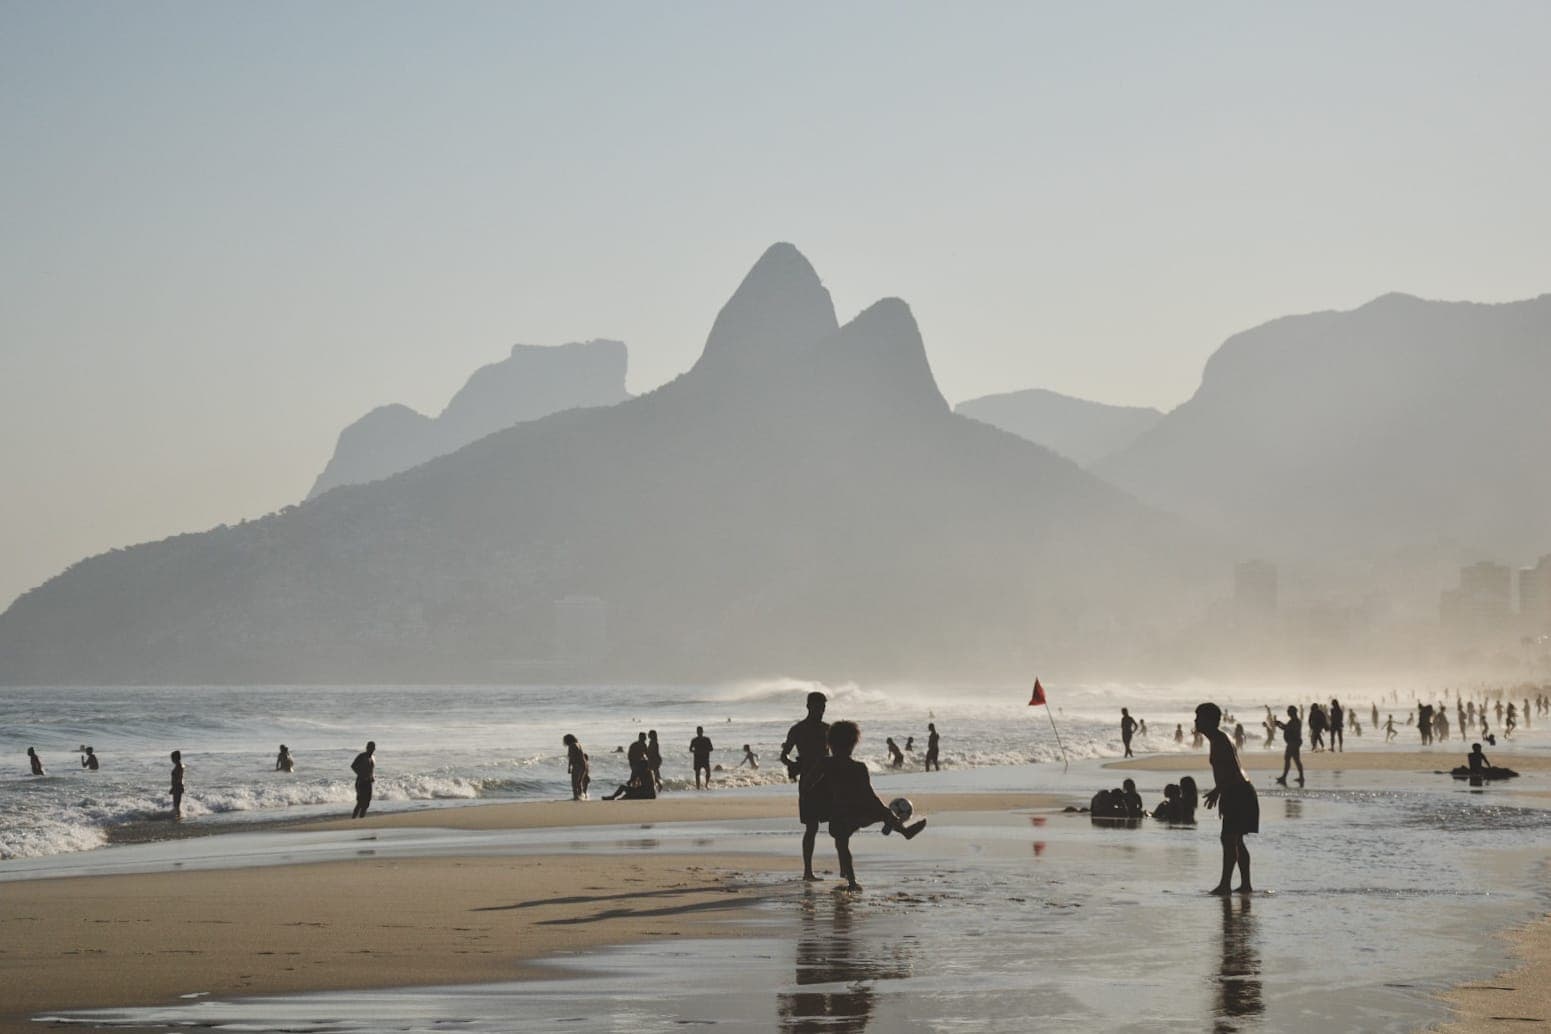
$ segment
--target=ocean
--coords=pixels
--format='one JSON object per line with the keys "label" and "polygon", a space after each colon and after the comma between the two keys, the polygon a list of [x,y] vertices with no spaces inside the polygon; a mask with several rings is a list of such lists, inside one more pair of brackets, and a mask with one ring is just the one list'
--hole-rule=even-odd
{"label": "ocean", "polygon": [[[0,780],[0,861],[101,848],[132,829],[142,839],[170,818],[170,751],[181,750],[186,771],[186,824],[302,818],[347,812],[355,800],[350,762],[369,738],[378,744],[375,810],[452,806],[485,800],[552,800],[570,797],[562,735],[574,732],[590,755],[594,796],[611,791],[628,773],[622,749],[642,730],[659,731],[667,792],[693,788],[688,746],[698,724],[714,742],[717,786],[744,786],[784,782],[778,753],[788,727],[803,716],[806,694],[817,689],[830,696],[828,719],[856,719],[864,732],[858,754],[880,778],[884,797],[890,770],[884,737],[916,739],[903,771],[920,771],[929,721],[940,730],[943,769],[968,769],[1056,761],[1121,756],[1120,707],[1150,724],[1134,745],[1140,753],[1190,750],[1172,739],[1177,723],[1188,729],[1195,704],[1208,698],[1241,715],[1254,744],[1266,703],[1280,708],[1310,694],[1270,688],[1115,684],[1047,687],[1050,709],[1028,706],[1029,685],[933,687],[836,684],[777,678],[698,686],[296,686],[0,688],[0,755],[11,760]],[[297,762],[293,774],[274,771],[276,753],[283,742]],[[42,779],[28,774],[27,747],[36,747],[48,770]],[[93,746],[102,764],[96,773],[81,769],[79,747]],[[1352,692],[1366,726],[1373,691]],[[740,765],[746,743],[761,760],[758,770]],[[1397,722],[1404,721],[1401,696],[1390,690]]]}

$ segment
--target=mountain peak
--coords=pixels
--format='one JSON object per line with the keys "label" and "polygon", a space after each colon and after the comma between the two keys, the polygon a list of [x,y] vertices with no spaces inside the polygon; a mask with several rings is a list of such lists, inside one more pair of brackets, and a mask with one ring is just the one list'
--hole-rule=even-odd
{"label": "mountain peak", "polygon": [[716,318],[697,368],[754,368],[775,358],[806,350],[838,329],[833,303],[813,267],[795,246],[781,241],[769,247],[751,269]]}

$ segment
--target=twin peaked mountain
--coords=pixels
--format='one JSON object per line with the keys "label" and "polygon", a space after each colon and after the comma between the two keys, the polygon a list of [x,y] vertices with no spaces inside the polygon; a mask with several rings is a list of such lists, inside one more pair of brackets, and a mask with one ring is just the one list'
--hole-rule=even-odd
{"label": "twin peaked mountain", "polygon": [[19,599],[0,619],[0,682],[522,681],[541,678],[700,679],[783,671],[859,677],[960,678],[1025,672],[1030,664],[1115,654],[1159,599],[1199,572],[1199,549],[1182,528],[1043,448],[950,411],[935,384],[913,316],[901,300],[883,299],[841,327],[820,279],[795,247],[778,243],[759,260],[718,315],[697,365],[659,390],[606,407],[569,410],[508,428],[384,480],[336,488],[280,515],[113,552],[84,561]]}

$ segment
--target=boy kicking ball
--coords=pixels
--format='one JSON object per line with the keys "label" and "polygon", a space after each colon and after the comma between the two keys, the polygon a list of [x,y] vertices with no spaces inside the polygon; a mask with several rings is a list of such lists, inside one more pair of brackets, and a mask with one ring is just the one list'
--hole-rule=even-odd
{"label": "boy kicking ball", "polygon": [[899,831],[908,839],[914,838],[927,824],[925,818],[905,827],[873,791],[867,766],[851,757],[860,739],[860,727],[852,721],[839,721],[831,724],[828,735],[831,756],[826,760],[825,781],[828,785],[832,806],[829,830],[835,842],[841,875],[847,882],[847,890],[858,891],[863,889],[856,879],[849,843],[851,835],[860,829],[881,822],[885,832]]}

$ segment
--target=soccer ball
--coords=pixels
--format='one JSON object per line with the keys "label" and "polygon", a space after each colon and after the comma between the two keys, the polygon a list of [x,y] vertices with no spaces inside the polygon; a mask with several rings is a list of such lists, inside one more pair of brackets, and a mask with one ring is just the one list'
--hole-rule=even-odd
{"label": "soccer ball", "polygon": [[888,805],[889,809],[896,819],[902,824],[908,821],[913,814],[914,809],[910,800],[902,797],[893,799]]}

